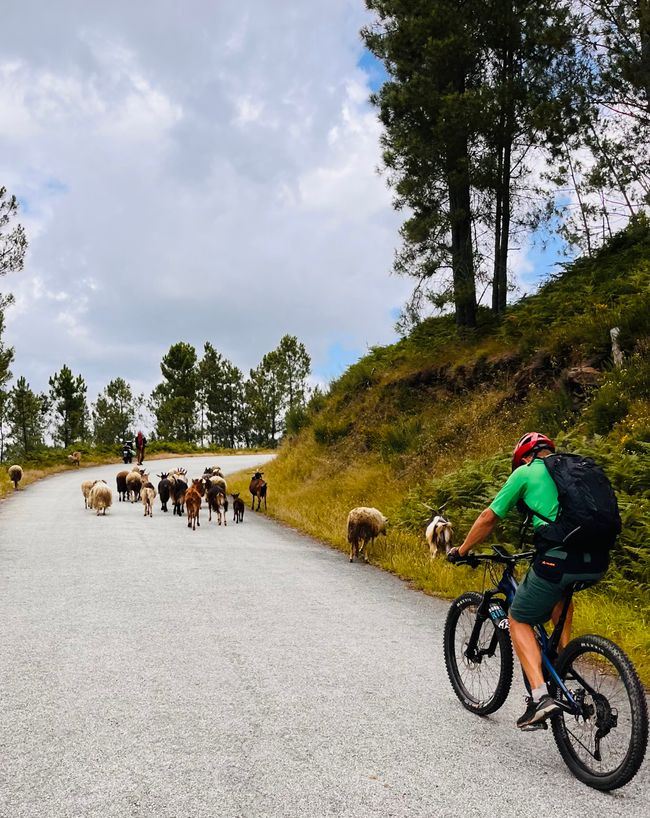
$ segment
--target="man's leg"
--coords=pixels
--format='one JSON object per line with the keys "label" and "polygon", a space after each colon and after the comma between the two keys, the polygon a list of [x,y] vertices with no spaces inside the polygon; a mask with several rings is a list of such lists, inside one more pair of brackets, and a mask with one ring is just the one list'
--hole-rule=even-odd
{"label": "man's leg", "polygon": [[511,639],[516,653],[528,680],[532,690],[544,684],[542,669],[541,651],[531,625],[516,621],[511,614],[509,618]]}
{"label": "man's leg", "polygon": [[556,585],[540,579],[531,568],[519,586],[511,607],[509,616],[511,640],[529,684],[531,695],[528,701],[526,710],[517,721],[517,727],[525,729],[534,729],[543,725],[546,719],[559,712],[560,706],[549,694],[543,675],[541,649],[535,635],[532,623],[547,621],[561,593],[561,589]]}
{"label": "man's leg", "polygon": [[[558,647],[560,651],[564,649],[570,640],[574,607],[573,600],[569,606],[567,613],[565,622],[559,642]],[[551,618],[554,625],[557,625],[561,615],[565,601],[561,599],[555,606],[552,613]]]}

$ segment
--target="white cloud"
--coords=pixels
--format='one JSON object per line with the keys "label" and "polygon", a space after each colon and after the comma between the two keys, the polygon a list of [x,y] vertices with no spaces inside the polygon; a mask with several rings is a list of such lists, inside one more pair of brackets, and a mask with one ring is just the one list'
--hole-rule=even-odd
{"label": "white cloud", "polygon": [[0,34],[0,181],[21,197],[30,246],[26,270],[2,282],[17,295],[17,305],[7,313],[7,340],[16,347],[15,373],[25,374],[37,390],[47,387],[47,377],[65,363],[88,380],[91,394],[119,374],[147,391],[159,378],[159,360],[171,343],[187,339],[199,348],[208,339],[244,370],[252,366],[287,332],[298,335],[312,352],[316,370],[328,367],[330,348],[362,349],[393,338],[391,311],[405,299],[409,284],[388,276],[401,217],[392,211],[385,181],[375,173],[380,159],[376,113],[369,107],[365,75],[356,67],[362,48],[357,33],[366,16],[358,0],[250,0],[242,4],[208,4],[194,0],[180,6],[152,2],[89,4],[67,0],[44,7],[34,0],[13,5]]}

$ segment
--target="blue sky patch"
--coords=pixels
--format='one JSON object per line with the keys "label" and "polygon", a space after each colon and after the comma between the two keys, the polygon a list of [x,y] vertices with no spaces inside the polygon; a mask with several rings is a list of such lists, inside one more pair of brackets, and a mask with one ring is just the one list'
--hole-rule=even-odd
{"label": "blue sky patch", "polygon": [[377,59],[369,50],[365,49],[357,63],[358,67],[368,76],[368,83],[370,88],[373,92],[378,90],[389,77],[382,62]]}
{"label": "blue sky patch", "polygon": [[315,367],[313,374],[319,380],[325,381],[326,383],[341,376],[346,369],[352,364],[356,362],[365,352],[359,348],[349,347],[338,341],[328,347],[326,361],[319,367]]}

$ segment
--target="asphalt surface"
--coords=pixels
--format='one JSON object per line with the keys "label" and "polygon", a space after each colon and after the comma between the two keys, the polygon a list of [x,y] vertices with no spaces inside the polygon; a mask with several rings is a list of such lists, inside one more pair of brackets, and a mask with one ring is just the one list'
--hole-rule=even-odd
{"label": "asphalt surface", "polygon": [[[247,508],[243,524],[219,528],[204,515],[196,532],[156,504],[153,519],[144,519],[142,506],[115,502],[105,518],[84,509],[79,485],[84,478],[113,478],[119,469],[113,466],[67,473],[25,488],[0,506],[0,815],[7,818],[119,817],[194,818],[421,816],[648,816],[650,798],[648,760],[630,785],[611,794],[599,794],[576,781],[565,767],[548,732],[519,733],[513,723],[523,709],[521,684],[516,680],[507,704],[493,717],[481,719],[462,709],[446,679],[441,646],[447,603],[414,592],[392,576],[362,564],[349,565],[346,556],[280,526]],[[220,458],[225,471],[256,466],[261,458]],[[198,476],[207,460],[187,459],[190,475]]]}

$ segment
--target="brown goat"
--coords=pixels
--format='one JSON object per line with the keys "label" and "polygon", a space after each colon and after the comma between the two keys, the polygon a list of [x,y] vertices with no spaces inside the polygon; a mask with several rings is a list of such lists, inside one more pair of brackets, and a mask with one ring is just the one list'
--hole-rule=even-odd
{"label": "brown goat", "polygon": [[200,527],[199,516],[201,505],[201,496],[198,488],[199,480],[193,480],[191,486],[186,490],[184,499],[188,522],[187,525],[194,531],[197,525]]}
{"label": "brown goat", "polygon": [[259,471],[256,471],[253,476],[249,486],[249,490],[253,498],[251,509],[255,510],[255,499],[257,498],[258,501],[257,510],[260,511],[261,500],[264,499],[265,511],[267,508],[267,483],[262,479],[263,473]]}

